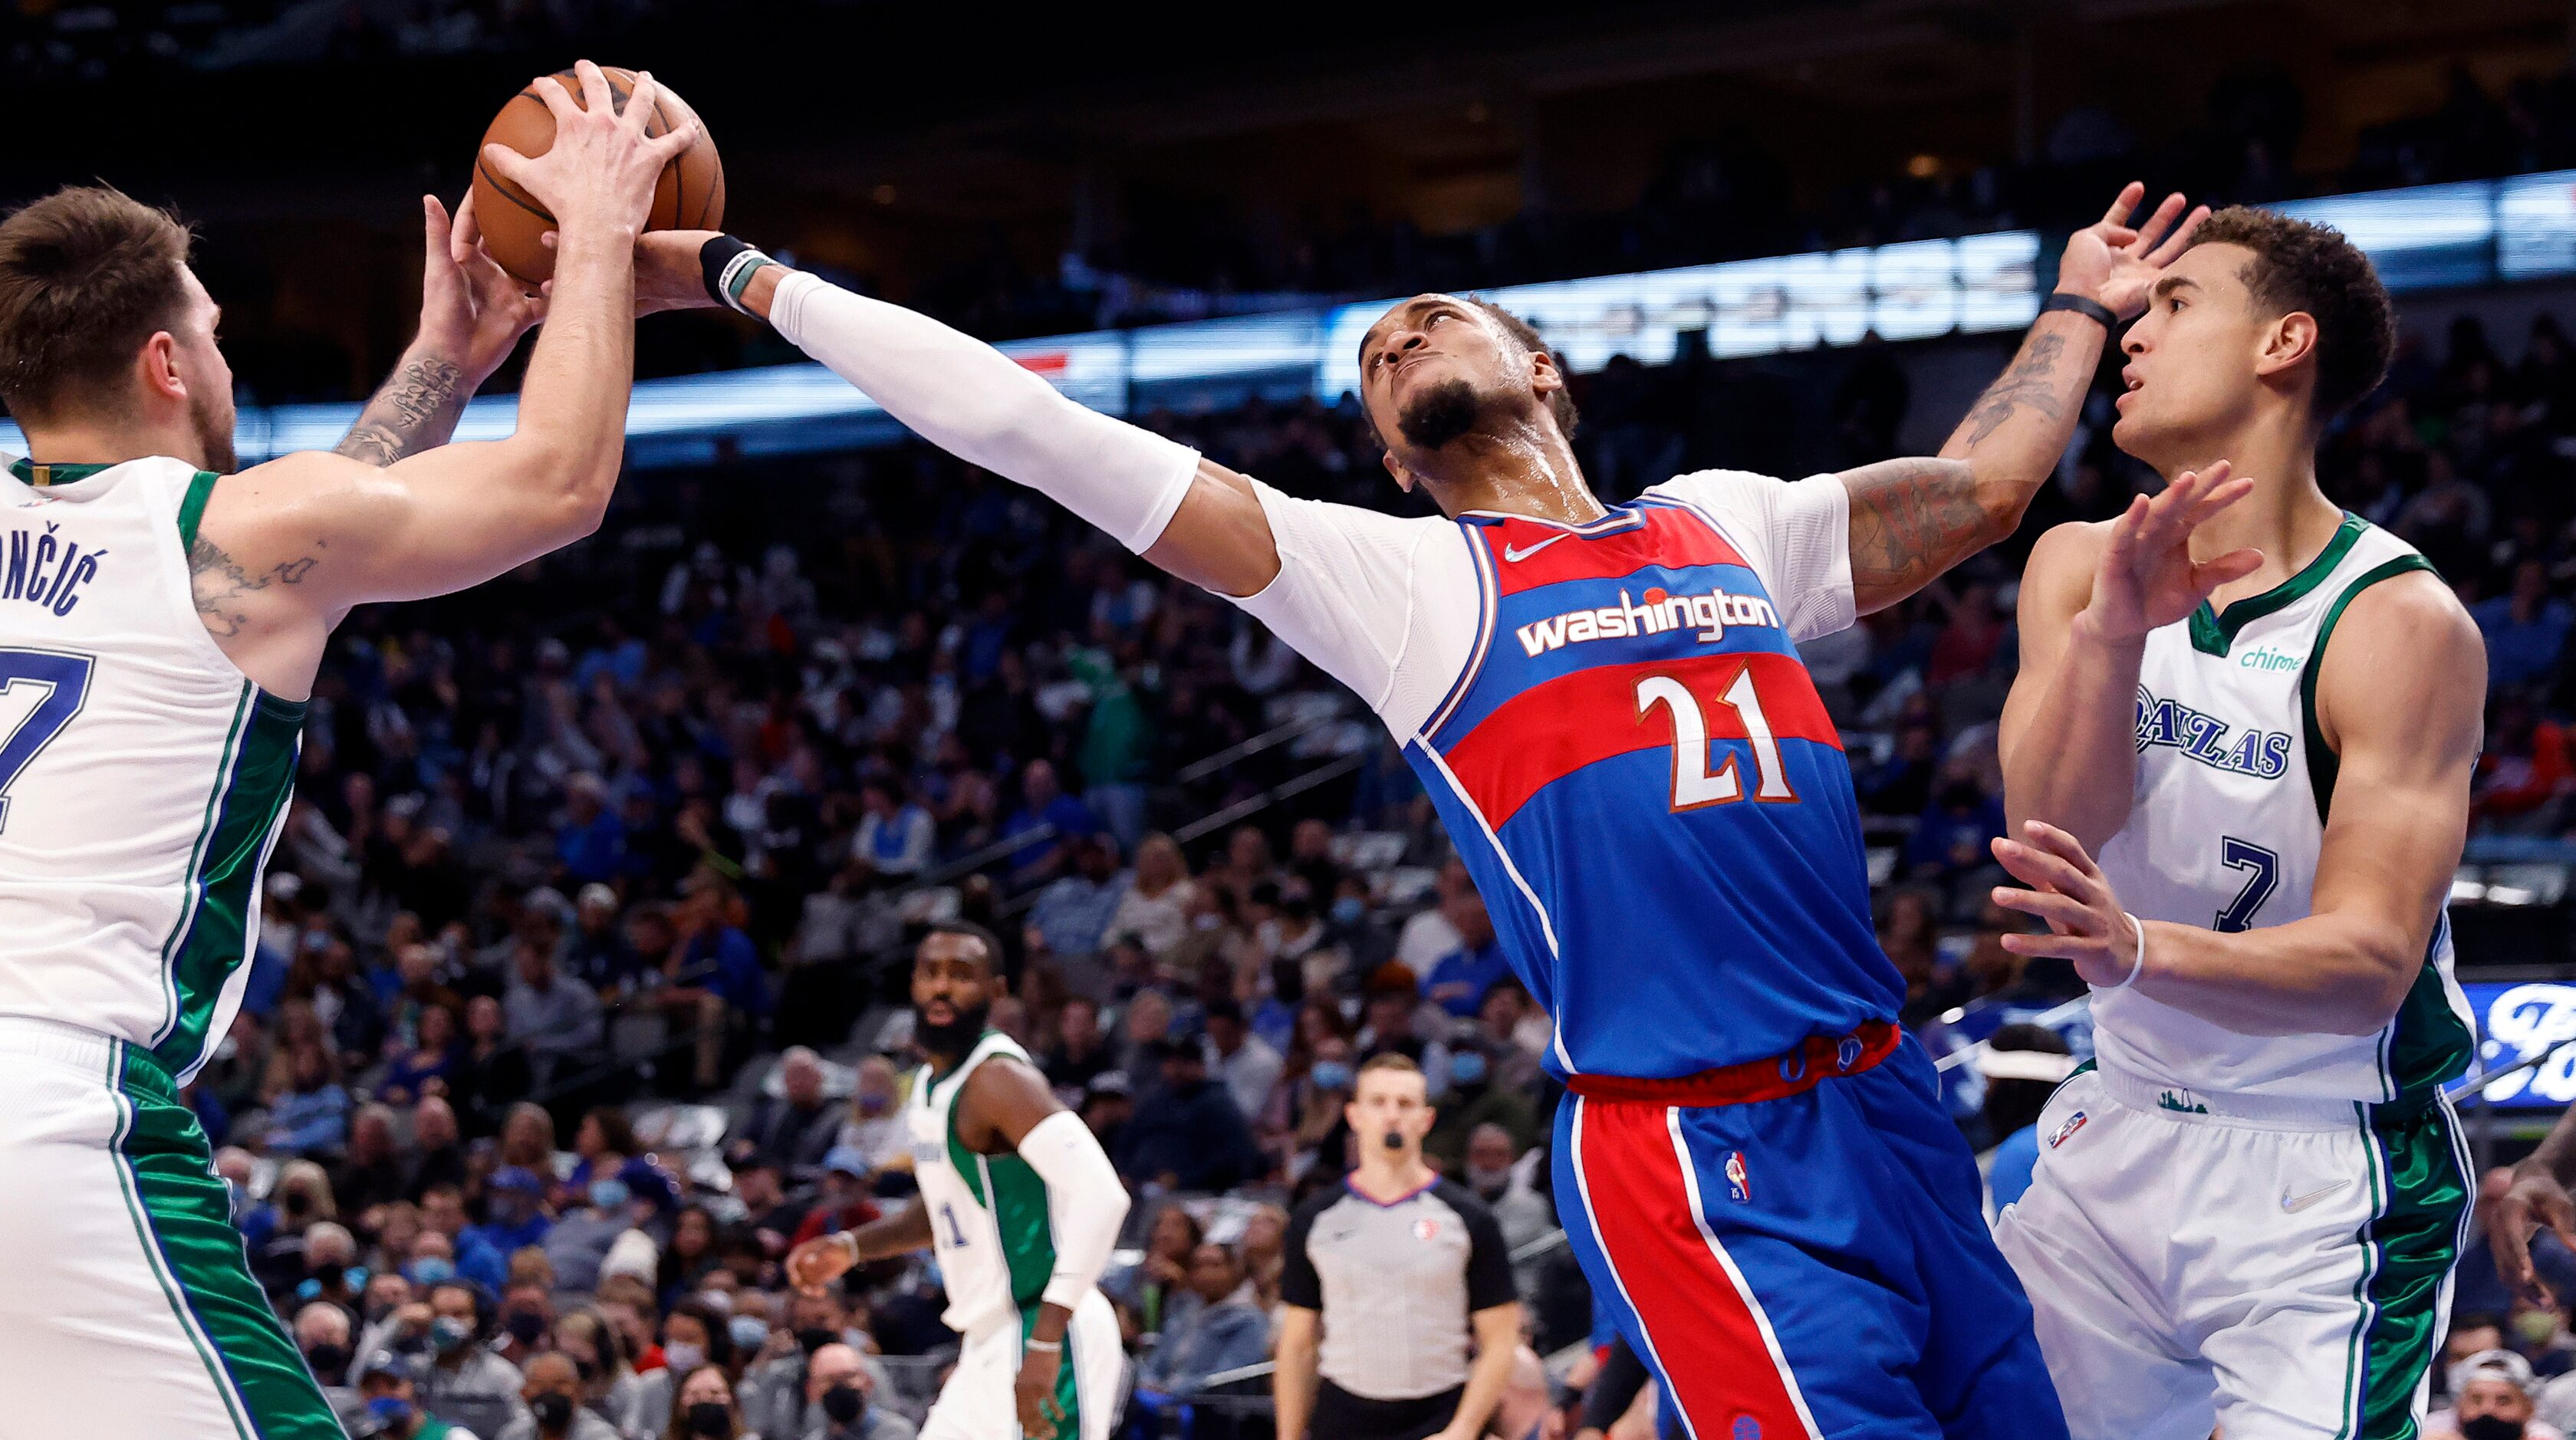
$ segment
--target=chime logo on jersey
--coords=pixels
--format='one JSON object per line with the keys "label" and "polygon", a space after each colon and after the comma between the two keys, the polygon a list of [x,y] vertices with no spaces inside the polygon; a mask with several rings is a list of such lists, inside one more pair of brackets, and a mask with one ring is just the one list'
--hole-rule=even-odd
{"label": "chime logo on jersey", "polygon": [[2141,754],[2152,747],[2171,747],[2191,760],[2220,770],[2266,780],[2277,779],[2287,772],[2292,737],[2288,733],[2248,728],[2240,732],[2225,721],[2172,699],[2156,697],[2142,685],[2137,689],[2136,748]]}
{"label": "chime logo on jersey", "polygon": [[1748,1172],[1742,1151],[1730,1151],[1724,1166],[1724,1173],[1733,1199],[1738,1202],[1748,1202],[1750,1197]]}
{"label": "chime logo on jersey", "polygon": [[2070,1115],[2056,1130],[2050,1137],[2047,1143],[2051,1150],[2059,1147],[2085,1126],[2089,1118],[2085,1111],[2077,1110]]}
{"label": "chime logo on jersey", "polygon": [[1779,628],[1781,621],[1769,601],[1758,595],[1742,595],[1720,590],[1694,595],[1671,595],[1660,586],[1648,588],[1640,601],[1632,602],[1627,588],[1620,588],[1618,604],[1569,611],[1518,626],[1514,634],[1531,659],[1566,646],[1595,640],[1649,636],[1680,629],[1697,629],[1700,643],[1717,643],[1731,625]]}

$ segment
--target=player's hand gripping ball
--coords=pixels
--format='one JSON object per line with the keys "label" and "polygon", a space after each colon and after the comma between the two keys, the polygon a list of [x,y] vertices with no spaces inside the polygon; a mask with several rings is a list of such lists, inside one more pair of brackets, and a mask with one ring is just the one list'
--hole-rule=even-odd
{"label": "player's hand gripping ball", "polygon": [[[542,203],[477,159],[473,181],[474,210],[487,253],[513,276],[534,287],[553,275],[556,253],[541,240],[557,224]],[[717,230],[722,226],[726,190],[721,160],[701,121],[699,139],[667,164],[657,184],[646,230]],[[555,115],[531,87],[506,102],[485,133],[482,143],[501,145],[531,157],[545,154],[555,139]],[[657,85],[653,116],[644,133],[656,138],[696,118],[696,112],[668,88]],[[603,66],[619,114],[636,85],[634,71]],[[558,72],[575,106],[585,108],[582,86],[572,71]]]}

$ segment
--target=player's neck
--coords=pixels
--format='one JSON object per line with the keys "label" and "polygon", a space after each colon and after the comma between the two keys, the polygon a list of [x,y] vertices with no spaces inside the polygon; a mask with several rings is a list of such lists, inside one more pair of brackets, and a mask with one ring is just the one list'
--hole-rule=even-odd
{"label": "player's neck", "polygon": [[1398,1154],[1364,1152],[1358,1166],[1349,1178],[1349,1183],[1365,1197],[1383,1203],[1395,1201],[1420,1189],[1436,1177],[1418,1153]]}
{"label": "player's neck", "polygon": [[177,457],[201,468],[205,465],[196,438],[184,422],[175,427],[72,421],[57,424],[21,423],[29,460],[46,465],[111,465],[153,456]]}
{"label": "player's neck", "polygon": [[2325,496],[2316,478],[2314,441],[2306,425],[2255,424],[2202,448],[2208,452],[2158,466],[2168,484],[2187,471],[2202,470],[2224,458],[2235,475],[2252,479],[2252,493],[2200,526],[2190,539],[2191,554],[2204,560],[2245,547],[2261,551],[2261,566],[2245,579],[2223,587],[2211,597],[2213,607],[2222,610],[2233,600],[2263,592],[2289,579],[2326,547],[2342,520],[2342,510]]}
{"label": "player's neck", "polygon": [[1608,512],[1590,490],[1569,445],[1552,426],[1517,424],[1497,433],[1475,433],[1460,437],[1441,449],[1439,470],[1427,476],[1427,489],[1445,514],[1452,516],[1471,511],[1526,516],[1576,525],[1598,519]]}

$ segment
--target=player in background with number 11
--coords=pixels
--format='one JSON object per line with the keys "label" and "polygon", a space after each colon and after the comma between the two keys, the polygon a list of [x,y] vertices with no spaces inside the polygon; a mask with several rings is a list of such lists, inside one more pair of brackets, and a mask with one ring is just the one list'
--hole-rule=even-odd
{"label": "player in background with number 11", "polygon": [[2470,1013],[2454,980],[2445,905],[2464,839],[2485,691],[2484,648],[2468,614],[2419,553],[2327,499],[2316,481],[2316,446],[2326,424],[2376,386],[2394,349],[2393,311],[2368,259],[2339,233],[2259,210],[2228,209],[2203,224],[2122,341],[2130,360],[2113,440],[2170,482],[2114,521],[2052,529],[2034,549],[2020,593],[2022,666],[2000,725],[2012,837],[1995,853],[2031,889],[1998,890],[1999,902],[2047,920],[2052,934],[2006,936],[2016,954],[2066,957],[2092,985],[2097,1064],[2060,1087],[2037,1123],[2043,1146],[2032,1188],[1999,1218],[1998,1237],[2036,1307],[2038,1334],[2077,1440],[2399,1439],[2417,1435],[2472,1187],[2445,1084],[2470,1062]]}
{"label": "player in background with number 11", "polygon": [[1159,436],[1080,408],[1006,357],[929,319],[793,272],[731,237],[670,231],[646,238],[638,283],[653,304],[726,304],[761,317],[933,444],[1052,497],[1150,561],[1235,603],[1368,702],[1405,748],[1490,907],[1511,965],[1555,1021],[1548,1067],[1571,1088],[1555,1148],[1559,1207],[1593,1285],[1699,1436],[2062,1436],[2019,1287],[1987,1238],[1973,1159],[1939,1107],[1929,1060],[1895,1029],[1905,986],[1874,940],[1856,805],[1839,738],[1794,647],[1894,603],[2010,532],[2067,445],[2111,324],[2144,308],[2149,286],[2196,222],[2176,195],[2132,230],[2133,185],[2100,222],[2070,238],[2053,295],[2008,368],[1934,458],[1892,460],[1791,483],[1733,471],[1685,475],[1618,506],[1594,497],[1574,458],[1567,377],[1531,326],[1478,300],[1430,293],[1397,304],[1359,345],[1360,397],[1398,486],[1423,489],[1444,514],[1410,519],[1290,497]]}

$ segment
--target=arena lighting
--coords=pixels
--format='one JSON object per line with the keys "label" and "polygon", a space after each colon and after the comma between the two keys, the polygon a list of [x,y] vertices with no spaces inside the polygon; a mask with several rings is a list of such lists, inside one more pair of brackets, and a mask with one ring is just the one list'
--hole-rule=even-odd
{"label": "arena lighting", "polygon": [[[1501,288],[1481,293],[1533,320],[1574,369],[1594,370],[1621,354],[1648,365],[1672,362],[1695,332],[1717,358],[1751,357],[1853,343],[1872,330],[1892,341],[2021,329],[2036,315],[2041,236],[2028,230]],[[1080,402],[1114,414],[1235,404],[1252,395],[1337,397],[1355,385],[1357,339],[1392,300],[1010,342],[1000,348]],[[2394,291],[2576,274],[2576,170],[2286,202],[2284,212],[2339,226],[2369,253]],[[726,452],[749,456],[823,452],[891,442],[904,433],[878,406],[817,365],[799,364],[639,382],[628,418],[629,462],[640,468],[704,463]],[[335,444],[359,411],[353,403],[244,408],[236,446],[246,461]],[[497,439],[515,427],[516,399],[504,395],[471,403],[456,438]],[[0,450],[24,448],[15,425],[0,420]]]}

